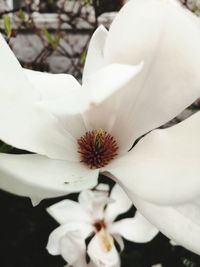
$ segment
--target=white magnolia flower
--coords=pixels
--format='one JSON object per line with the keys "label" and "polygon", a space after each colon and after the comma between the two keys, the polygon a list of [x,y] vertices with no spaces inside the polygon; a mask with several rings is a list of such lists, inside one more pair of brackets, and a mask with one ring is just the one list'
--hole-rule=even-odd
{"label": "white magnolia flower", "polygon": [[[166,130],[153,130],[173,118],[200,96],[200,52],[200,30],[199,21],[194,14],[169,0],[131,0],[121,11],[112,25],[109,33],[101,26],[95,33],[91,41],[85,67],[82,87],[71,75],[53,75],[23,70],[1,37],[0,42],[0,138],[7,143],[19,148],[33,152],[38,154],[20,155],[0,154],[0,188],[14,193],[32,197],[36,202],[42,198],[63,195],[70,191],[85,189],[96,185],[99,173],[105,173],[120,182],[138,209],[158,228],[171,239],[195,252],[200,254],[200,232],[199,219],[200,169],[199,158],[200,112],[183,122]],[[133,144],[140,137],[151,131],[132,148]],[[144,62],[143,68],[140,62]]]}
{"label": "white magnolia flower", "polygon": [[[79,196],[79,203],[69,200],[64,200],[48,208],[48,211],[52,217],[56,219],[61,225],[51,233],[47,246],[48,251],[53,255],[62,255],[69,265],[75,267],[95,266],[100,267],[116,267],[120,266],[120,259],[119,254],[114,244],[114,239],[119,245],[122,251],[124,247],[122,236],[129,241],[140,242],[150,242],[159,231],[149,223],[138,211],[133,218],[127,218],[114,222],[117,216],[129,210],[132,204],[126,195],[119,186],[116,185],[112,190],[109,199],[108,196],[108,191],[83,191]],[[91,259],[90,263],[86,263],[86,251]],[[88,237],[92,237],[88,244],[87,249],[85,241]]]}

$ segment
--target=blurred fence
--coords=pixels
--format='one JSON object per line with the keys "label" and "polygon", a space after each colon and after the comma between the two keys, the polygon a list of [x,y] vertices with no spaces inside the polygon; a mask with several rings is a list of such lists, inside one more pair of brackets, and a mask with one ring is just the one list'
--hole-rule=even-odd
{"label": "blurred fence", "polygon": [[42,71],[46,71],[54,73],[72,73],[76,78],[80,79],[87,49],[88,43],[93,32],[99,24],[109,25],[115,14],[113,11],[117,11],[122,5],[124,1],[110,0],[101,1],[97,0],[49,0],[45,1],[41,0],[0,0],[0,29],[5,35],[9,44],[20,61],[22,65],[28,68]]}
{"label": "blurred fence", "polygon": [[[126,0],[0,0],[0,31],[4,33],[8,42],[23,66],[31,69],[56,73],[70,73],[80,80],[82,75],[82,71],[85,59],[87,48],[91,35],[99,24],[103,24],[108,28],[115,15],[115,11],[119,10]],[[192,11],[198,14],[200,7],[200,0],[179,0]]]}

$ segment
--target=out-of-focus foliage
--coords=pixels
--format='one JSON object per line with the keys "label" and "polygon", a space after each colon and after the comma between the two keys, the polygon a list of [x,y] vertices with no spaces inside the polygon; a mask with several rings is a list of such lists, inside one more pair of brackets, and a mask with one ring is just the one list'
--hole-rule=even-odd
{"label": "out-of-focus foliage", "polygon": [[12,30],[11,27],[11,23],[9,15],[4,15],[3,19],[4,23],[4,27],[6,35],[7,38],[10,39]]}
{"label": "out-of-focus foliage", "polygon": [[[82,73],[87,47],[91,36],[98,24],[98,16],[102,13],[110,11],[116,11],[120,9],[123,1],[109,0],[61,0],[16,0],[14,4],[13,10],[0,11],[0,17],[3,21],[3,26],[1,30],[4,34],[8,42],[23,66],[32,69],[42,71],[71,73],[77,78],[81,79]],[[23,51],[20,47],[23,46]]]}
{"label": "out-of-focus foliage", "polygon": [[200,1],[198,0],[180,0],[185,6],[197,15],[200,16]]}

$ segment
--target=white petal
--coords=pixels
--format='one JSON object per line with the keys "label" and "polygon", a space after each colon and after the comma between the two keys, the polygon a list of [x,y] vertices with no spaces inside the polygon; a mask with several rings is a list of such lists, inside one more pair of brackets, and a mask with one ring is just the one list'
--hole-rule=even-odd
{"label": "white petal", "polygon": [[157,235],[159,231],[150,223],[138,212],[137,212],[135,216],[132,218],[123,219],[114,223],[110,225],[108,230],[110,234],[118,233],[120,235],[126,239],[133,242],[140,243],[145,243],[150,241]]}
{"label": "white petal", "polygon": [[133,144],[134,140],[149,131],[165,123],[174,117],[191,104],[194,100],[200,96],[200,77],[199,73],[200,65],[200,55],[199,51],[200,43],[200,37],[199,20],[190,12],[181,7],[172,4],[168,1],[148,0],[134,0],[129,2],[121,11],[112,25],[107,38],[105,46],[105,61],[109,64],[113,63],[130,64],[136,65],[144,60],[144,69],[129,87],[133,88],[124,101],[124,105],[119,106],[118,117],[115,123],[115,128],[112,133],[119,131],[119,126],[121,129],[120,134],[123,135],[123,141],[121,145],[125,150],[129,148],[131,143]]}
{"label": "white petal", "polygon": [[80,204],[74,201],[70,200],[64,200],[62,201],[57,203],[53,205],[48,208],[47,209],[48,212],[58,223],[63,224],[71,222],[83,222],[92,223],[91,218],[89,215],[83,208]]}
{"label": "white petal", "polygon": [[199,180],[200,166],[199,162],[200,156],[200,111],[186,120],[174,126],[167,129],[153,131],[138,142],[138,144],[125,156],[112,162],[107,168],[121,183],[127,190],[147,200],[160,204],[166,204],[187,202],[195,198],[199,197],[200,193],[200,178]]}
{"label": "white petal", "polygon": [[108,32],[105,27],[101,25],[97,29],[94,33],[90,41],[85,64],[83,74],[83,82],[94,72],[101,68],[105,65],[104,60],[104,47]]}
{"label": "white petal", "polygon": [[34,207],[38,205],[39,205],[42,200],[42,198],[36,197],[32,197],[31,200],[31,202],[33,206]]}
{"label": "white petal", "polygon": [[85,267],[87,266],[86,259],[86,249],[85,240],[81,237],[80,232],[71,232],[69,233],[61,239],[60,244],[61,250],[61,254],[66,261],[71,265],[69,266],[80,267]]}
{"label": "white petal", "polygon": [[40,92],[41,98],[42,99],[50,99],[54,100],[58,98],[67,97],[69,93],[74,91],[80,89],[80,85],[76,79],[71,75],[65,74],[54,74],[36,71],[25,69],[24,70],[25,74],[31,84],[35,89],[36,90]]}
{"label": "white petal", "polygon": [[[84,92],[88,94],[87,107],[86,105],[85,110],[90,109],[84,113],[84,118],[88,129],[97,129],[101,128],[109,132],[110,132],[112,128],[118,114],[118,107],[121,102],[121,98],[119,97],[123,92],[128,84],[136,77],[140,71],[141,73],[143,66],[143,62],[138,65],[134,66],[118,64],[112,64],[105,67],[101,69],[93,74],[87,79],[83,85]],[[84,111],[84,109],[81,110]]]}
{"label": "white petal", "polygon": [[56,159],[61,159],[77,161],[79,160],[77,150],[77,142],[75,138],[70,133],[66,131],[63,125],[55,118],[50,114],[43,110],[35,106],[31,103],[21,103],[21,101],[14,101],[6,100],[3,96],[0,100],[0,118],[1,122],[0,133],[0,138],[5,142],[9,144],[18,148],[38,153]]}
{"label": "white petal", "polygon": [[134,66],[122,64],[114,64],[108,65],[105,67],[96,72],[89,76],[90,77],[84,81],[83,87],[84,93],[88,93],[90,101],[89,105],[90,104],[93,107],[99,104],[105,100],[109,97],[113,97],[111,96],[120,89],[127,84],[141,71],[143,67],[143,63],[140,64],[135,66]]}
{"label": "white petal", "polygon": [[[0,64],[1,82],[1,90],[7,90],[7,93],[13,95],[14,98],[19,93],[22,99],[24,98],[28,101],[32,101],[34,99],[38,99],[39,95],[39,91],[34,91],[29,82],[23,70],[15,56],[6,43],[1,34],[0,35],[0,54],[1,60]],[[16,89],[17,90],[13,91],[15,87]]]}
{"label": "white petal", "polygon": [[[80,113],[84,112],[83,116],[87,131],[101,128],[108,132],[112,129],[114,123],[116,118],[119,103],[121,99],[119,95],[121,95],[123,91],[125,86],[140,72],[144,64],[142,63],[136,66],[116,64],[112,64],[105,67],[97,71],[91,75],[85,81],[81,90],[77,90],[61,100],[51,101],[41,101],[40,107],[47,110],[52,113],[59,119],[61,117],[66,117],[68,121],[70,113],[73,121],[73,117]],[[80,131],[80,136],[84,133]],[[116,92],[122,92],[119,94]],[[117,98],[115,95],[117,94]]]}
{"label": "white petal", "polygon": [[117,216],[128,211],[132,205],[132,202],[124,191],[120,186],[116,184],[113,188],[110,195],[111,202],[108,205],[105,211],[105,218],[107,222],[111,222],[115,220]]}
{"label": "white petal", "polygon": [[121,252],[123,251],[125,246],[124,247],[124,243],[123,239],[120,235],[116,234],[112,234],[113,237],[118,244],[120,249],[120,253]]}
{"label": "white petal", "polygon": [[[69,94],[75,94],[82,88],[78,82],[72,75],[62,74],[53,74],[28,70],[24,70],[29,80],[32,84],[32,86],[40,92],[41,97],[41,101],[49,100],[53,101],[69,97]],[[61,112],[59,107],[57,107],[53,113],[58,120],[62,126],[62,128],[66,131],[65,138],[70,140],[72,137],[67,137],[67,133],[69,136],[70,134],[76,139],[78,138],[86,132],[86,130],[83,119],[82,119],[81,115],[77,115],[72,117],[62,113]],[[64,105],[70,105],[67,101]],[[38,104],[40,107],[42,106]]]}
{"label": "white petal", "polygon": [[89,214],[90,214],[90,218],[94,219],[93,220],[94,223],[95,221],[96,220],[103,219],[104,213],[104,209],[109,200],[108,196],[108,192],[85,190],[87,191],[82,191],[79,195],[79,202],[83,209]]}
{"label": "white petal", "polygon": [[22,149],[34,152],[54,158],[59,159],[70,159],[78,162],[78,157],[75,149],[76,145],[76,139],[67,132],[59,121],[46,111],[39,109],[36,105],[37,102],[41,100],[41,95],[37,88],[34,88],[26,76],[25,72],[21,67],[13,54],[1,36],[0,37],[0,56],[1,60],[0,65],[0,117],[1,124],[0,131],[0,139],[13,146]]}
{"label": "white petal", "polygon": [[132,195],[132,199],[134,203],[140,212],[153,224],[164,234],[169,238],[174,240],[178,244],[200,255],[200,244],[199,240],[200,232],[200,218],[199,213],[200,207],[198,203],[189,203],[184,205],[172,206],[161,206],[152,204],[142,200]]}
{"label": "white petal", "polygon": [[109,192],[109,185],[107,184],[100,183],[102,184],[98,184],[96,187],[97,192],[98,191]]}
{"label": "white petal", "polygon": [[[78,90],[71,91],[67,98],[63,98],[63,100],[57,101],[45,101],[41,102],[41,105],[54,112],[58,111],[59,109],[60,113],[73,114],[84,112],[86,110],[99,104],[105,100],[124,86],[130,82],[142,69],[143,63],[138,64],[140,65],[134,66],[123,64],[111,64],[104,67],[89,76],[85,81],[82,87]],[[64,104],[66,103],[68,104],[65,107]],[[57,105],[59,104],[61,105],[58,108]]]}
{"label": "white petal", "polygon": [[92,239],[89,244],[88,247],[88,253],[91,259],[97,266],[98,267],[104,267],[102,266],[111,267],[119,267],[120,265],[120,261],[118,253],[114,245],[113,245],[111,250],[109,251],[104,251],[102,247],[100,238],[101,238],[99,234],[96,234]]}
{"label": "white petal", "polygon": [[74,232],[80,233],[80,240],[87,238],[91,233],[92,232],[92,228],[90,225],[83,223],[79,223],[74,222],[66,224],[60,226],[53,231],[50,235],[48,240],[47,249],[49,253],[53,255],[57,255],[61,254],[61,250],[60,243],[61,239],[65,237],[65,235],[67,239],[67,234]]}
{"label": "white petal", "polygon": [[178,246],[178,245],[175,241],[171,240],[168,242],[173,246]]}
{"label": "white petal", "polygon": [[32,154],[26,155],[22,155],[0,154],[0,188],[9,192],[19,195],[31,197],[34,199],[41,199],[63,195],[93,187],[96,185],[98,176],[98,170],[91,170],[79,163],[64,161],[52,160],[42,156]]}
{"label": "white petal", "polygon": [[[51,100],[53,101],[69,97],[69,94],[75,94],[79,91],[81,87],[77,80],[71,75],[65,74],[54,74],[41,72],[37,71],[25,70],[27,76],[30,81],[35,88],[40,92],[41,97],[41,101]],[[72,117],[64,115],[62,111],[58,105],[54,110],[53,114],[59,121],[66,132],[76,138],[78,138],[86,132],[84,122],[80,114]],[[39,106],[41,107],[40,101]],[[64,104],[67,105],[67,102]]]}

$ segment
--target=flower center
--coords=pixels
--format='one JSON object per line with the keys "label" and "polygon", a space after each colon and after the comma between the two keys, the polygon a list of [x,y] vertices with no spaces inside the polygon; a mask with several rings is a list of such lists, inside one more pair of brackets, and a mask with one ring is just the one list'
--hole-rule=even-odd
{"label": "flower center", "polygon": [[95,227],[97,232],[99,232],[103,227],[105,230],[106,226],[106,222],[105,224],[104,220],[98,220],[94,223],[94,227]]}
{"label": "flower center", "polygon": [[117,155],[118,148],[117,143],[113,136],[112,136],[105,131],[101,129],[97,129],[99,130],[95,130],[87,132],[86,132],[84,136],[83,136],[77,140],[78,146],[78,153],[80,154],[81,158],[81,162],[88,166],[92,169],[96,169],[101,168],[107,165],[110,161],[114,159]]}
{"label": "flower center", "polygon": [[112,248],[114,243],[112,236],[109,235],[106,230],[107,226],[104,220],[98,220],[93,224],[95,228],[98,235],[98,237],[100,244],[101,247],[104,252],[108,252],[111,251]]}

